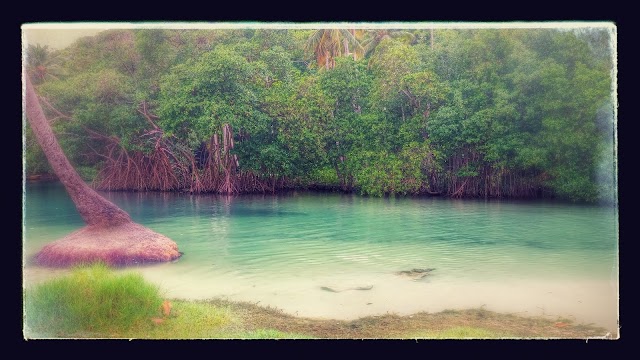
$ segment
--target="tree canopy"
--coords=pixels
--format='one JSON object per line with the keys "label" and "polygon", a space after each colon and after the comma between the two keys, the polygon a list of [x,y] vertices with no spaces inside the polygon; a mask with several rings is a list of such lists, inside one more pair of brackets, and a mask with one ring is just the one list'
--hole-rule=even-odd
{"label": "tree canopy", "polygon": [[[556,197],[578,201],[615,200],[615,165],[612,32],[607,29],[441,29],[429,30],[375,29],[235,29],[220,30],[144,29],[109,30],[83,39],[60,51],[31,46],[27,55],[30,75],[69,160],[98,188],[130,190],[182,190],[198,192],[271,192],[289,188],[330,188],[370,195],[438,194],[455,197]],[[27,132],[27,174],[48,171],[46,162]]]}

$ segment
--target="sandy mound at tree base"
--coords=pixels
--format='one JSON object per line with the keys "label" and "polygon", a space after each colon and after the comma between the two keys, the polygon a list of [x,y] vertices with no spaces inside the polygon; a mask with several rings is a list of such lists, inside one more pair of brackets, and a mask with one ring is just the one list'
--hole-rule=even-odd
{"label": "sandy mound at tree base", "polygon": [[175,260],[181,256],[176,243],[165,236],[157,233],[141,225],[132,222],[107,228],[87,226],[45,246],[35,257],[35,262],[40,265],[57,267],[72,266],[77,264],[101,261],[113,266],[119,266],[158,262],[165,262]]}

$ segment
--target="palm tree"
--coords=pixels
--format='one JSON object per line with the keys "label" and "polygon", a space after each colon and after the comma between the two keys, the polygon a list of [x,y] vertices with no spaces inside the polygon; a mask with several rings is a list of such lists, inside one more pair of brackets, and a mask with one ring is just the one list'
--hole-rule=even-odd
{"label": "palm tree", "polygon": [[[305,49],[306,53],[313,53],[319,67],[324,67],[329,70],[335,66],[335,58],[339,56],[347,56],[352,55],[356,61],[365,51],[356,38],[355,34],[355,30],[341,29],[321,29],[314,32],[307,41]],[[350,51],[349,45],[353,45],[353,52]]]}
{"label": "palm tree", "polygon": [[43,111],[29,76],[24,76],[26,84],[25,106],[27,119],[40,146],[53,170],[64,186],[87,226],[45,246],[36,256],[35,260],[40,264],[54,266],[67,266],[85,262],[101,261],[111,265],[124,265],[148,262],[170,261],[180,257],[176,243],[168,238],[132,221],[128,213],[100,195],[83,181],[68,160],[61,148]]}
{"label": "palm tree", "polygon": [[46,45],[41,47],[39,43],[36,45],[29,45],[27,51],[27,72],[34,84],[38,84],[42,83],[51,78],[56,79],[63,73],[60,64],[62,58],[58,52],[52,51]]}

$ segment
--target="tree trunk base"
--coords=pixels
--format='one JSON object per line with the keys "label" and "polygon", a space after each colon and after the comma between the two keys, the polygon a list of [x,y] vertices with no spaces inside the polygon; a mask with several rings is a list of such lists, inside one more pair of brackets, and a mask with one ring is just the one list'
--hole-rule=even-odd
{"label": "tree trunk base", "polygon": [[35,256],[34,261],[39,265],[55,267],[66,267],[97,262],[103,262],[111,266],[122,266],[171,261],[177,259],[182,255],[178,250],[177,244],[169,238],[133,222],[120,225],[111,227],[86,226],[72,233],[61,239],[48,244]]}

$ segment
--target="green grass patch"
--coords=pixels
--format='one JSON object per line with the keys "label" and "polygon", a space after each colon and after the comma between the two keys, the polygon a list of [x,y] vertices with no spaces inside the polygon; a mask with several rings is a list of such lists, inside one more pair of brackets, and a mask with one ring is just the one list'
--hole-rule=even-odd
{"label": "green grass patch", "polygon": [[163,300],[159,288],[146,282],[140,274],[135,273],[115,274],[106,264],[98,264],[75,267],[70,274],[26,289],[25,298],[24,334],[28,338],[127,338],[150,339],[279,339],[306,338],[304,335],[288,333],[270,329],[251,330],[246,328],[240,314],[229,307],[204,302],[172,300],[170,315],[164,315],[161,310]]}
{"label": "green grass patch", "polygon": [[230,334],[241,325],[239,318],[232,310],[226,307],[219,307],[201,302],[174,300],[172,304],[171,314],[158,324],[148,321],[135,328],[132,328],[122,334],[122,337],[133,338],[176,339],[197,339],[228,338]]}
{"label": "green grass patch", "polygon": [[150,317],[159,316],[162,299],[158,287],[145,282],[141,275],[134,273],[115,275],[105,264],[94,264],[90,266],[78,266],[69,275],[26,289],[25,296],[25,335],[37,337],[89,337],[122,332],[149,321]]}
{"label": "green grass patch", "polygon": [[454,327],[447,329],[421,332],[409,334],[406,338],[413,339],[489,339],[512,338],[516,337],[503,332],[498,332],[483,328],[460,326],[458,327]]}
{"label": "green grass patch", "polygon": [[245,339],[249,340],[254,339],[315,339],[312,336],[303,334],[284,332],[272,329],[260,329],[252,331],[246,331],[235,333],[233,334],[232,338],[239,339]]}
{"label": "green grass patch", "polygon": [[147,322],[136,328],[131,328],[127,331],[122,333],[120,337],[131,338],[172,339],[295,339],[310,338],[306,335],[283,332],[272,329],[263,329],[251,330],[247,329],[246,320],[242,319],[241,312],[224,305],[217,305],[202,301],[195,301],[173,300],[171,314],[158,324]]}

